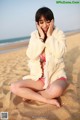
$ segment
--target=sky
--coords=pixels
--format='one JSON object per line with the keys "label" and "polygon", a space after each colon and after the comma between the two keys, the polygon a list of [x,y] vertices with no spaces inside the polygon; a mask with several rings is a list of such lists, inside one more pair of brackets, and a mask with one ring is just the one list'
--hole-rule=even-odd
{"label": "sky", "polygon": [[[80,29],[80,4],[58,4],[55,2],[59,0],[0,0],[0,40],[4,39],[13,38],[28,36],[32,33],[31,32],[35,30],[36,29],[35,22],[35,14],[37,10],[41,7],[45,7],[43,6],[49,7],[52,11],[54,15],[55,19],[55,26],[56,26],[64,31],[66,31]],[[74,1],[78,1],[80,0],[76,0]],[[72,0],[67,0],[70,1]]]}

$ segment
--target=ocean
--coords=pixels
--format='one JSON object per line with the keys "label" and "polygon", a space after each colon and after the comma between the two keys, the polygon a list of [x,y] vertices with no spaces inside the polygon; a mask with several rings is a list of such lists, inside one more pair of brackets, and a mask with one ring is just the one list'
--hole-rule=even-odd
{"label": "ocean", "polygon": [[[13,38],[5,39],[0,39],[0,46],[10,44],[21,42],[26,41],[30,39],[30,36],[26,36],[22,37]],[[80,32],[80,29],[75,29],[77,30],[72,30],[64,31],[65,34],[68,35]]]}
{"label": "ocean", "polygon": [[26,41],[30,39],[30,36],[25,36],[27,37],[22,37],[14,38],[4,39],[0,40],[0,46],[10,44],[21,42]]}
{"label": "ocean", "polygon": [[[0,54],[5,53],[5,52],[8,52],[13,50],[19,49],[23,47],[26,47],[26,43],[27,43],[27,41],[30,39],[30,36],[25,36],[25,37],[18,37],[18,38],[0,39]],[[64,32],[66,36],[72,35],[72,34],[80,33],[80,29],[77,29],[77,30],[64,31]],[[16,45],[16,44],[18,44]],[[15,46],[13,47],[13,46]],[[18,46],[17,45],[18,45]]]}
{"label": "ocean", "polygon": [[29,42],[30,36],[25,36],[27,37],[22,37],[14,38],[4,39],[0,40],[0,54],[5,53],[12,51],[14,51],[23,47],[26,47],[28,40]]}

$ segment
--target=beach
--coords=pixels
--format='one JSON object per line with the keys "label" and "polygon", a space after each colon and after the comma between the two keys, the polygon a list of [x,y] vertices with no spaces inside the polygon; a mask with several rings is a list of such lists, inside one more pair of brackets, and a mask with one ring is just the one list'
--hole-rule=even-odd
{"label": "beach", "polygon": [[[66,39],[67,51],[64,58],[64,59],[66,67],[65,68],[68,78],[68,80],[70,84],[66,91],[65,92],[61,97],[62,107],[60,108],[58,108],[55,106],[43,103],[36,101],[29,101],[23,102],[21,98],[17,96],[12,94],[10,91],[10,84],[15,81],[23,79],[21,78],[29,73],[29,69],[27,65],[28,57],[27,59],[26,52],[28,42],[25,41],[24,43],[16,43],[15,45],[9,46],[11,45],[1,48],[0,49],[1,50],[9,50],[9,51],[0,54],[0,112],[8,112],[8,120],[63,120],[79,120],[80,118],[80,33],[75,33],[68,36],[67,34]],[[15,48],[15,50],[10,50],[11,49],[11,48]],[[20,49],[17,49],[18,48]]]}

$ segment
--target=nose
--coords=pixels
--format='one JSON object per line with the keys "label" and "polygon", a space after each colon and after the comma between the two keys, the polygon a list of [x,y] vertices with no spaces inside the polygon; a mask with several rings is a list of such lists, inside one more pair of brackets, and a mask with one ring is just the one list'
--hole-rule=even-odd
{"label": "nose", "polygon": [[46,28],[47,27],[47,23],[45,22],[44,21],[43,27]]}

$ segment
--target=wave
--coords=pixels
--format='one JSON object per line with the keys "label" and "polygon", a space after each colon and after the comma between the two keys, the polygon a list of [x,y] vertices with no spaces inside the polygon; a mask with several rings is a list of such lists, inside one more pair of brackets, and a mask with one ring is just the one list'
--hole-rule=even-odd
{"label": "wave", "polygon": [[0,46],[11,44],[20,42],[27,41],[30,39],[30,36],[26,36],[28,37],[22,37],[14,38],[4,39],[0,40]]}
{"label": "wave", "polygon": [[[26,36],[28,37],[24,37],[14,38],[8,39],[0,40],[0,54],[7,53],[5,52],[10,52],[14,50],[16,50],[22,48],[27,47],[30,37],[31,36]],[[80,33],[80,29],[76,30],[64,31],[65,35],[68,36],[78,33]]]}

